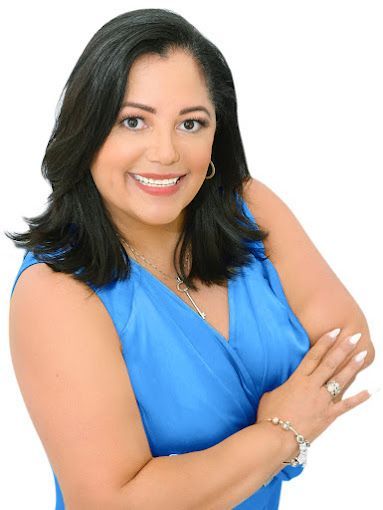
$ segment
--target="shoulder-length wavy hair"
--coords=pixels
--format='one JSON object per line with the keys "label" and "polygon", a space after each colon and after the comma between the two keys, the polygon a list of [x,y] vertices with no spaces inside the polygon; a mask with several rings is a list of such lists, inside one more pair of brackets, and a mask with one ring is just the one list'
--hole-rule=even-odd
{"label": "shoulder-length wavy hair", "polygon": [[[237,119],[237,103],[232,74],[222,53],[191,24],[181,16],[168,9],[147,8],[130,11],[114,18],[101,27],[89,41],[71,73],[60,96],[61,105],[42,162],[42,174],[51,184],[52,189],[46,210],[39,216],[23,219],[29,224],[29,231],[21,234],[4,233],[17,247],[32,251],[37,259],[48,264],[53,270],[70,274],[76,279],[97,287],[129,277],[131,272],[131,262],[123,246],[121,234],[104,205],[90,173],[90,164],[115,123],[123,101],[129,71],[135,59],[144,54],[157,54],[166,58],[171,50],[182,49],[192,56],[205,77],[208,93],[216,112],[217,125],[212,150],[212,160],[217,170],[213,179],[206,180],[194,198],[185,209],[185,221],[173,258],[180,243],[178,266],[186,285],[195,291],[194,277],[209,286],[215,283],[221,285],[237,273],[237,268],[251,263],[251,254],[247,242],[264,240],[269,234],[245,216],[238,204],[244,184],[251,178],[247,165]],[[190,249],[192,264],[187,275],[185,260]],[[258,259],[265,260],[263,252],[256,250],[254,254]]]}

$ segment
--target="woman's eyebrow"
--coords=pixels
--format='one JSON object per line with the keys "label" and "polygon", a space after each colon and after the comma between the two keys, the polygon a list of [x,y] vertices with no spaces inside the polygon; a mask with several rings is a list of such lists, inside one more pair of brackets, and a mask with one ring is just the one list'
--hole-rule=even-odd
{"label": "woman's eyebrow", "polygon": [[[122,107],[130,106],[142,109],[151,113],[156,114],[157,112],[155,108],[143,104],[132,102],[123,102]],[[185,108],[181,110],[180,110],[179,114],[181,115],[194,111],[202,111],[206,112],[210,119],[210,116],[211,118],[209,111],[203,106],[198,105],[200,106],[194,106]]]}

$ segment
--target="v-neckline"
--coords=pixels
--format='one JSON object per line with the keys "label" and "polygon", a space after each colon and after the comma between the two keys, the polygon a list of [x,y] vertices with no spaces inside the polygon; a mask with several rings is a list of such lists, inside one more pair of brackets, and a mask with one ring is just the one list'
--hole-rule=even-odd
{"label": "v-neckline", "polygon": [[202,321],[209,328],[211,332],[215,333],[224,344],[232,346],[231,345],[233,341],[234,327],[234,314],[232,290],[232,285],[233,281],[229,278],[227,281],[228,315],[228,320],[229,324],[228,331],[228,339],[221,334],[221,332],[211,325],[207,320],[202,318],[197,311],[187,304],[174,292],[167,287],[161,280],[156,277],[148,270],[134,259],[130,257],[130,261],[140,270],[142,274],[145,274],[169,295],[178,302],[191,313]]}

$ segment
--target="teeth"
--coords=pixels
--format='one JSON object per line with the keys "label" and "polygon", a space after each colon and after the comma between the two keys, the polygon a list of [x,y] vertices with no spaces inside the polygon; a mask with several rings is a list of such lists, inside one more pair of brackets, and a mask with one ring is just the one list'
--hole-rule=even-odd
{"label": "teeth", "polygon": [[159,180],[148,178],[143,177],[137,174],[133,174],[133,177],[140,182],[145,183],[143,184],[161,185],[159,186],[173,185],[178,181],[180,177],[178,177],[171,179],[165,179]]}

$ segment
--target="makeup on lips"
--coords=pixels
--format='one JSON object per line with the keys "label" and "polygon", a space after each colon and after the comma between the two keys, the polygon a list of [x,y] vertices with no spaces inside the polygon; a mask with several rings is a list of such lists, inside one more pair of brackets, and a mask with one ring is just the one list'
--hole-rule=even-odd
{"label": "makeup on lips", "polygon": [[148,178],[144,177],[139,174],[129,174],[129,176],[140,189],[152,195],[161,196],[166,196],[174,194],[178,190],[183,179],[185,175],[173,178],[166,179],[164,178],[158,179]]}

